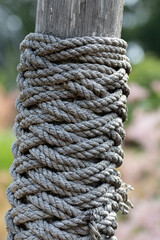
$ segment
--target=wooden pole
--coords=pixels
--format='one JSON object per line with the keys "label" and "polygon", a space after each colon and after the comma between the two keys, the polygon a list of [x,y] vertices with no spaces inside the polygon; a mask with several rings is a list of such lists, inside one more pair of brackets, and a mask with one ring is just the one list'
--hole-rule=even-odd
{"label": "wooden pole", "polygon": [[120,37],[122,25],[123,11],[124,0],[38,0],[37,9],[36,27],[35,32],[42,33],[51,34],[57,37],[65,38],[67,37],[90,36]]}
{"label": "wooden pole", "polygon": [[65,38],[73,37],[90,36],[115,37],[120,37],[121,33],[123,14],[124,0],[38,0],[37,6],[37,10],[36,25],[35,32],[40,33],[46,34],[50,34],[56,37]]}

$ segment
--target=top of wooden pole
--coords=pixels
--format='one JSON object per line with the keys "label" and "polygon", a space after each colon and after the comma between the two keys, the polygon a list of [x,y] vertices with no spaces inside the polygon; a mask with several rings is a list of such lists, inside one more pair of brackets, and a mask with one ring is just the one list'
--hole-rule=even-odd
{"label": "top of wooden pole", "polygon": [[37,8],[36,31],[38,33],[51,34],[57,37],[64,38],[70,37],[87,36],[93,36],[116,37],[120,37],[121,33],[123,13],[124,0],[38,0]]}

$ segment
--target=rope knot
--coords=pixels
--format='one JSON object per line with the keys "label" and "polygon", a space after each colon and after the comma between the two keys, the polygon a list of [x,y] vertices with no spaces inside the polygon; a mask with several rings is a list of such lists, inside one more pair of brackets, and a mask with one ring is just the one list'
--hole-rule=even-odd
{"label": "rope knot", "polygon": [[89,226],[91,238],[91,240],[99,240],[101,239],[101,235],[98,230],[96,222],[97,222],[98,218],[94,212],[92,211],[94,210],[90,210],[86,212],[84,218],[83,216],[83,220],[85,220]]}

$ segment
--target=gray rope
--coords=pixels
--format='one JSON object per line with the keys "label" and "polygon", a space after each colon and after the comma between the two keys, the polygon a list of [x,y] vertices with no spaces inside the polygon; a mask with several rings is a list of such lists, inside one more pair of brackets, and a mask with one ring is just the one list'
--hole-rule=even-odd
{"label": "gray rope", "polygon": [[130,64],[126,54],[126,42],[120,39],[100,37],[81,37],[66,39],[59,39],[52,36],[39,34],[29,34],[21,44],[21,57],[18,69],[19,73],[17,81],[21,93],[16,103],[18,114],[16,119],[15,128],[17,140],[13,145],[12,150],[14,157],[14,161],[11,168],[11,173],[13,180],[7,191],[8,199],[12,207],[6,214],[6,222],[8,233],[8,240],[20,240],[24,239],[31,240],[49,240],[53,239],[66,240],[73,240],[104,239],[115,240],[114,234],[117,227],[116,216],[118,211],[127,214],[131,204],[127,197],[127,193],[130,188],[121,182],[120,173],[115,169],[123,163],[123,151],[120,146],[125,135],[122,122],[126,119],[127,110],[126,105],[126,98],[130,92],[127,85],[128,75],[130,71]]}

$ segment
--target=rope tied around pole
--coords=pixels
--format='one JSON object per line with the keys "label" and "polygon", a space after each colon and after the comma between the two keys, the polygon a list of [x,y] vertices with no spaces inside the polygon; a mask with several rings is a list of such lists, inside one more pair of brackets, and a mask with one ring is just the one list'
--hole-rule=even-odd
{"label": "rope tied around pole", "polygon": [[14,159],[11,169],[11,173],[13,180],[7,191],[8,199],[12,207],[6,214],[6,222],[8,233],[8,240],[40,240],[56,239],[65,240],[87,240],[91,239],[100,240],[106,239],[115,240],[114,234],[117,227],[116,218],[118,210],[126,215],[132,205],[128,199],[128,190],[132,188],[122,183],[119,172],[116,168],[122,165],[124,155],[121,145],[125,135],[123,126],[127,113],[126,100],[130,90],[127,85],[128,77],[131,68],[129,60],[126,56],[126,43],[123,39],[100,37],[81,37],[61,39],[48,35],[33,33],[28,35],[20,45],[21,53],[20,63],[18,67],[19,74],[17,78],[17,83],[21,92],[16,104],[18,114],[16,118],[15,131],[17,139],[12,148]]}

